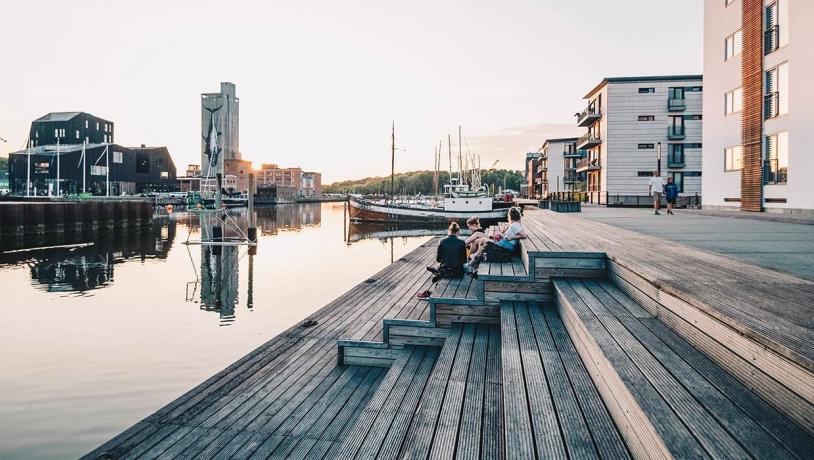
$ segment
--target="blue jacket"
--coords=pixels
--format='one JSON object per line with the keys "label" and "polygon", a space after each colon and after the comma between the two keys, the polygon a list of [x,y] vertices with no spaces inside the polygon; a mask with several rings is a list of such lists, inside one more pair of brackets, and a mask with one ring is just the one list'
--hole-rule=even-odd
{"label": "blue jacket", "polygon": [[674,183],[670,183],[665,185],[665,198],[669,200],[675,199],[678,195],[678,188],[676,184]]}

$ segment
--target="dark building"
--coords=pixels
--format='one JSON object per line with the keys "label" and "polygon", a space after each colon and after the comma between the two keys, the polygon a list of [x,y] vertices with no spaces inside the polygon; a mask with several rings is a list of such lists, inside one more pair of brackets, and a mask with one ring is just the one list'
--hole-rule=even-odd
{"label": "dark building", "polygon": [[56,145],[59,138],[59,144],[101,144],[114,142],[114,123],[84,112],[53,112],[32,121],[29,138],[32,146]]}
{"label": "dark building", "polygon": [[61,145],[57,154],[57,145],[41,145],[30,149],[30,163],[27,149],[9,154],[9,182],[11,193],[18,195],[25,195],[29,163],[30,164],[31,194],[44,195],[57,194],[57,169],[59,168],[59,188],[63,194],[77,194],[85,191],[94,195],[106,195],[108,180],[110,185],[110,195],[135,194],[152,191],[173,191],[177,189],[176,176],[176,167],[166,147],[147,147],[129,148],[114,144],[92,144],[86,146],[83,159],[83,145]]}

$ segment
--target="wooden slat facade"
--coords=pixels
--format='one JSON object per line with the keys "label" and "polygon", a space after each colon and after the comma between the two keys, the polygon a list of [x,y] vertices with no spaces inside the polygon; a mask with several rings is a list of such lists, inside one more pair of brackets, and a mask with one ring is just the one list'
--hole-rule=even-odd
{"label": "wooden slat facade", "polygon": [[764,0],[741,0],[743,45],[741,74],[743,95],[743,110],[741,116],[741,141],[743,148],[743,167],[741,171],[741,210],[758,212],[763,210],[763,162],[762,145],[763,123],[763,39],[763,16]]}

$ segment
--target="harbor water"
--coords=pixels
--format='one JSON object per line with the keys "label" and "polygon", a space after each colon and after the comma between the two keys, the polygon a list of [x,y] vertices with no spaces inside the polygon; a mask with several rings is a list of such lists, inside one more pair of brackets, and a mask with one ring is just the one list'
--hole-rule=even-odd
{"label": "harbor water", "polygon": [[[306,319],[313,312],[427,240],[437,230],[413,229],[398,233],[386,228],[348,228],[344,203],[280,205],[257,210],[259,242],[255,256],[244,246],[224,247],[220,257],[212,255],[212,247],[184,243],[198,241],[210,222],[196,213],[178,213],[156,218],[150,228],[85,236],[88,246],[29,251],[10,251],[7,243],[0,254],[0,285],[4,290],[0,307],[0,435],[0,459],[37,458],[76,458],[121,432],[286,329]],[[235,224],[244,225],[246,218],[236,211]]]}

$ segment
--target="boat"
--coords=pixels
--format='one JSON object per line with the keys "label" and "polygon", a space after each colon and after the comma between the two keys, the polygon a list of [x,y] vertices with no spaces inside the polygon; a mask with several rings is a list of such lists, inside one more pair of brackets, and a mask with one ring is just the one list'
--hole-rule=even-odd
{"label": "boat", "polygon": [[[468,170],[468,175],[474,184],[469,184],[464,178],[460,148],[460,126],[459,129],[459,170],[456,178],[450,174],[450,183],[444,185],[443,200],[435,199],[435,205],[400,205],[395,201],[392,186],[393,171],[391,168],[391,194],[389,200],[377,201],[369,200],[357,195],[348,195],[349,218],[353,222],[368,222],[418,224],[432,222],[437,223],[460,222],[472,217],[478,217],[483,223],[504,220],[511,203],[495,201],[489,194],[485,186],[480,186],[479,182],[480,174],[479,169]],[[395,155],[395,138],[393,129],[392,151]],[[450,171],[452,166],[450,144]],[[436,157],[436,172],[439,163]]]}

